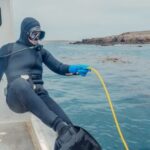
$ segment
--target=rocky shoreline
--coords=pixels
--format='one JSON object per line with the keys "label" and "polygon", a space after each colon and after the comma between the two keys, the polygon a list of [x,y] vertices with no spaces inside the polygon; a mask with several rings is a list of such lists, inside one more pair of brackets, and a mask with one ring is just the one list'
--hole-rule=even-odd
{"label": "rocky shoreline", "polygon": [[120,44],[150,44],[150,31],[139,31],[137,32],[129,32],[123,33],[119,35],[110,36],[98,38],[84,39],[81,41],[77,41],[70,44],[91,44],[105,46]]}

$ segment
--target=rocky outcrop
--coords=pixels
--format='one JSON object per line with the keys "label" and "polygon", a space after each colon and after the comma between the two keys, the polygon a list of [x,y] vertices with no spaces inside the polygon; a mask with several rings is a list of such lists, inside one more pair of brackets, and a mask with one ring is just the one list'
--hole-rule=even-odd
{"label": "rocky outcrop", "polygon": [[101,59],[102,63],[108,63],[106,62],[115,63],[124,63],[122,64],[132,63],[130,61],[124,58],[115,56],[110,56],[112,57],[108,56],[106,57],[104,57]]}
{"label": "rocky outcrop", "polygon": [[99,38],[83,39],[82,41],[78,41],[71,44],[93,44],[105,46],[119,44],[149,44],[150,42],[150,31],[140,31],[138,32],[129,32],[123,33],[119,35],[110,36]]}

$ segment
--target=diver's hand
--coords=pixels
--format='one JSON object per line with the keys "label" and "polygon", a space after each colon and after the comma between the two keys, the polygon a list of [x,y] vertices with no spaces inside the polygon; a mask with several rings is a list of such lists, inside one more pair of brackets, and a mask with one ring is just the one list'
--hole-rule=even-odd
{"label": "diver's hand", "polygon": [[69,68],[69,72],[74,74],[78,74],[82,76],[86,76],[87,74],[90,70],[89,69],[89,65],[79,64],[77,65],[70,65]]}

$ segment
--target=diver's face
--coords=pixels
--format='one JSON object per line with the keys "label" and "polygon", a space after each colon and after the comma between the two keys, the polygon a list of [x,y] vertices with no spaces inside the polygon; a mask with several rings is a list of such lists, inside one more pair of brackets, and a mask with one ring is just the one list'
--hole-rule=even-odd
{"label": "diver's face", "polygon": [[39,41],[40,40],[31,40],[30,38],[28,39],[30,43],[34,45],[38,45]]}
{"label": "diver's face", "polygon": [[41,31],[37,30],[31,30],[29,33],[29,37],[28,38],[29,42],[33,44],[34,45],[36,45],[40,42],[38,41],[42,39],[40,39],[41,37]]}
{"label": "diver's face", "polygon": [[42,31],[39,26],[38,26],[31,28],[29,32],[28,33],[28,39],[31,44],[36,45],[40,42],[38,41],[41,41],[45,36],[45,31]]}

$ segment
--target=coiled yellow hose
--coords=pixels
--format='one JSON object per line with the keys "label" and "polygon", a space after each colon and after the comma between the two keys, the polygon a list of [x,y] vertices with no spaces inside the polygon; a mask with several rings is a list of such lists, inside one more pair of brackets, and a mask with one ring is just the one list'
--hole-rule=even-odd
{"label": "coiled yellow hose", "polygon": [[123,135],[122,131],[121,131],[119,123],[116,115],[115,110],[113,106],[111,98],[105,83],[103,78],[101,74],[94,68],[92,67],[87,68],[92,71],[92,72],[96,74],[96,75],[99,79],[102,85],[105,92],[106,97],[107,99],[112,113],[114,121],[115,122],[118,133],[124,146],[125,150],[129,150],[128,146]]}

